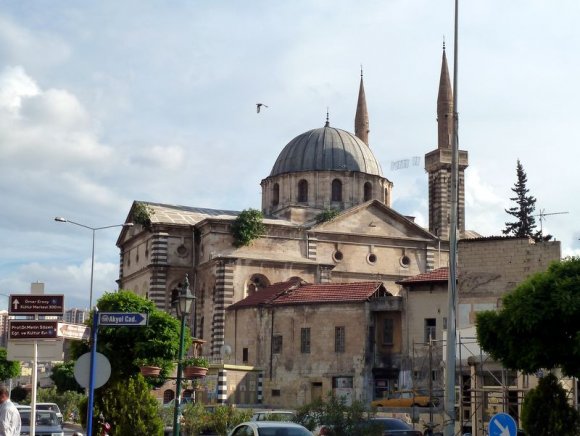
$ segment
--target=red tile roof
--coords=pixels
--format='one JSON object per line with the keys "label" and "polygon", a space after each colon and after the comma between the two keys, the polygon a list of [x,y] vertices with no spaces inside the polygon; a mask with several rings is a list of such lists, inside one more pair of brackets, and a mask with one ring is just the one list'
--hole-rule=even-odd
{"label": "red tile roof", "polygon": [[284,282],[277,283],[265,288],[230,306],[228,309],[235,309],[243,307],[254,307],[264,305],[289,305],[312,304],[344,303],[361,302],[366,301],[377,292],[379,292],[384,295],[391,295],[381,282],[330,283],[324,284],[311,284],[304,282]]}
{"label": "red tile roof", "polygon": [[421,274],[400,280],[395,283],[406,285],[415,283],[444,282],[448,281],[449,276],[447,267],[443,267],[431,271],[426,273]]}

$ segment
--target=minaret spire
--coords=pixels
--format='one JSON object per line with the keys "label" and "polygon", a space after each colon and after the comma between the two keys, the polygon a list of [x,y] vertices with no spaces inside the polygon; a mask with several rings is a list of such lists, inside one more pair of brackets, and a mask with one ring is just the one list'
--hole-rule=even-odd
{"label": "minaret spire", "polygon": [[451,148],[451,137],[453,130],[453,93],[449,75],[448,67],[445,48],[445,41],[443,41],[443,45],[442,62],[437,105],[438,137],[438,148]]}
{"label": "minaret spire", "polygon": [[355,119],[355,135],[360,139],[366,144],[369,145],[368,139],[369,131],[369,120],[363,81],[363,70],[361,64],[361,75],[358,99],[356,112]]}

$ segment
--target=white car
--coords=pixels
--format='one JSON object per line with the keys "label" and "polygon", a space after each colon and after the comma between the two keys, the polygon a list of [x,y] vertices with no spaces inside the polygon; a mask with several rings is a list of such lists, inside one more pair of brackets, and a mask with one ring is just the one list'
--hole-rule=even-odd
{"label": "white car", "polygon": [[291,410],[259,410],[254,413],[250,421],[280,421],[291,422],[296,416],[296,412]]}
{"label": "white car", "polygon": [[36,410],[46,410],[55,412],[61,424],[63,423],[63,416],[58,405],[55,403],[46,403],[40,402],[42,403],[36,403]]}
{"label": "white car", "polygon": [[296,423],[276,421],[249,421],[237,425],[227,436],[312,436],[312,433],[304,427]]}

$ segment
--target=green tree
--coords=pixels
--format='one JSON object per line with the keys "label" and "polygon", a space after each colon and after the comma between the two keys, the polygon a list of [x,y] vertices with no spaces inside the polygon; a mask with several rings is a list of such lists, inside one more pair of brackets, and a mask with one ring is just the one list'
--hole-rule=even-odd
{"label": "green tree", "polygon": [[16,361],[11,361],[7,360],[7,350],[4,348],[0,348],[0,380],[4,381],[5,380],[19,376],[21,372],[20,362]]}
{"label": "green tree", "polygon": [[[172,369],[178,353],[181,323],[169,314],[156,308],[153,302],[137,295],[132,292],[121,290],[113,293],[106,293],[97,302],[98,310],[105,312],[132,312],[148,314],[148,322],[147,326],[132,327],[128,326],[110,327],[99,327],[97,339],[97,350],[109,358],[111,365],[111,380],[131,377],[139,371],[137,360],[157,358],[162,368],[161,379],[167,376]],[[76,358],[88,350],[88,343],[77,342],[74,351]],[[185,350],[191,345],[191,338],[188,327],[186,328],[185,337]]]}
{"label": "green tree", "polygon": [[505,223],[505,228],[502,232],[506,235],[520,237],[530,237],[537,241],[547,241],[551,239],[551,235],[544,236],[541,231],[536,231],[536,224],[534,215],[536,199],[534,196],[530,195],[527,186],[527,176],[519,159],[518,158],[516,171],[517,175],[517,180],[512,190],[516,196],[509,198],[517,204],[509,209],[505,209],[505,212],[516,218],[516,221]]}
{"label": "green tree", "polygon": [[[42,388],[37,390],[37,402],[47,402],[56,403],[59,407],[65,421],[73,421],[78,422],[80,415],[79,406],[85,397],[85,395],[73,390],[59,392],[56,387],[51,387],[49,388]],[[70,418],[74,416],[74,420]]]}
{"label": "green tree", "polygon": [[318,223],[329,221],[340,215],[340,210],[332,208],[327,208],[315,216],[315,221]]}
{"label": "green tree", "polygon": [[347,436],[355,434],[359,436],[368,435],[382,435],[383,432],[381,428],[370,425],[364,425],[369,419],[374,416],[374,411],[367,411],[363,403],[359,401],[353,401],[352,405],[347,406],[343,398],[339,398],[333,394],[329,394],[326,399],[318,399],[298,409],[296,417],[294,421],[302,425],[312,431],[318,426],[325,425],[332,436]]}
{"label": "green tree", "polygon": [[501,310],[480,312],[476,317],[477,336],[482,349],[509,368],[531,373],[543,368],[561,367],[565,375],[580,377],[580,257],[572,257],[551,264],[547,271],[535,274],[522,283],[512,292],[503,297]]}
{"label": "green tree", "polygon": [[241,212],[231,226],[231,232],[234,239],[234,246],[238,247],[250,245],[254,239],[259,238],[265,231],[265,227],[263,223],[263,214],[258,210],[250,208]]}
{"label": "green tree", "polygon": [[577,436],[580,432],[580,418],[578,413],[568,402],[566,396],[566,392],[553,374],[549,374],[540,380],[537,387],[529,391],[524,399],[521,418],[523,427],[528,434],[536,436],[550,436],[554,435],[563,436]]}
{"label": "green tree", "polygon": [[143,376],[137,374],[127,379],[115,381],[100,391],[99,400],[96,406],[96,416],[102,413],[106,420],[112,427],[111,436],[140,435],[156,436],[163,434],[163,422],[159,414],[159,403],[150,393],[150,388]]}
{"label": "green tree", "polygon": [[75,361],[68,361],[70,362],[58,363],[53,366],[52,371],[50,376],[51,380],[55,383],[56,388],[60,394],[67,391],[72,391],[82,393],[83,389],[77,382],[74,375],[74,369]]}

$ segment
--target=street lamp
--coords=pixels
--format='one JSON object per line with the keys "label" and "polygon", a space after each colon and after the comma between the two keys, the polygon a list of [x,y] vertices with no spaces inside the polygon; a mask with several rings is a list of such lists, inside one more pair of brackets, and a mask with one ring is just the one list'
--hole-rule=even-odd
{"label": "street lamp", "polygon": [[90,297],[89,310],[92,310],[93,289],[94,262],[95,244],[95,231],[116,227],[129,227],[133,226],[133,223],[126,223],[114,225],[99,227],[92,227],[79,223],[69,220],[63,217],[55,217],[54,220],[58,222],[64,223],[68,223],[88,229],[92,231],[92,244],[91,267],[90,292]]}
{"label": "street lamp", "polygon": [[172,295],[172,304],[175,308],[178,316],[181,320],[180,337],[176,383],[176,389],[174,403],[173,436],[179,436],[180,426],[179,419],[179,408],[181,401],[182,364],[184,349],[184,335],[187,315],[191,314],[194,304],[195,296],[191,294],[189,287],[189,281],[188,276],[186,273],[185,282],[180,289],[174,289]]}

